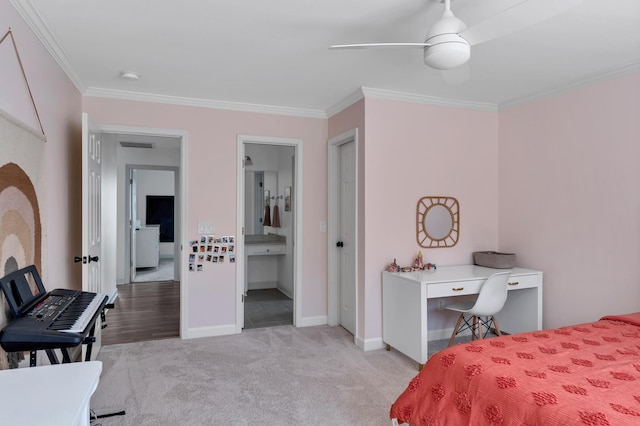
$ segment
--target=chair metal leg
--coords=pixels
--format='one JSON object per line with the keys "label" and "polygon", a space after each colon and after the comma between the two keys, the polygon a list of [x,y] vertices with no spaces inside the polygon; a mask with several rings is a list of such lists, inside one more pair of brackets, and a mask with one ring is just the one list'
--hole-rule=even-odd
{"label": "chair metal leg", "polygon": [[492,318],[492,319],[496,333],[497,336],[501,336],[502,335],[500,330],[499,325],[494,315]]}
{"label": "chair metal leg", "polygon": [[474,341],[477,339],[477,334],[476,334],[478,319],[478,317],[474,316],[472,318],[471,336],[471,340]]}
{"label": "chair metal leg", "polygon": [[457,334],[461,323],[463,318],[463,314],[460,314],[458,318],[458,319],[448,343],[448,347],[452,346],[452,345]]}

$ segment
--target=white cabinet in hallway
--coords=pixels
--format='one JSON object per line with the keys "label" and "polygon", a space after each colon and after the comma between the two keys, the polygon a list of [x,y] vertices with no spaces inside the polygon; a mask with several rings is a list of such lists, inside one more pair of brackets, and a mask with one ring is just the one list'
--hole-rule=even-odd
{"label": "white cabinet in hallway", "polygon": [[136,231],[136,268],[146,268],[150,267],[157,268],[159,263],[159,226],[150,226],[141,228]]}

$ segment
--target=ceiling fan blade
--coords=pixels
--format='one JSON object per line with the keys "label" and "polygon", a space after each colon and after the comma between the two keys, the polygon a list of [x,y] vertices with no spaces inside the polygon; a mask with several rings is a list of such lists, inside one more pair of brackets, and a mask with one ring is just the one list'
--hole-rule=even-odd
{"label": "ceiling fan blade", "polygon": [[427,43],[367,43],[365,44],[353,44],[337,45],[333,45],[328,48],[333,49],[349,49],[354,48],[387,47],[418,47],[422,48],[432,46]]}
{"label": "ceiling fan blade", "polygon": [[472,26],[466,30],[461,32],[459,35],[469,42],[470,45],[474,45],[507,35],[538,23],[561,13],[573,7],[582,2],[582,0],[524,0],[519,3],[491,17]]}

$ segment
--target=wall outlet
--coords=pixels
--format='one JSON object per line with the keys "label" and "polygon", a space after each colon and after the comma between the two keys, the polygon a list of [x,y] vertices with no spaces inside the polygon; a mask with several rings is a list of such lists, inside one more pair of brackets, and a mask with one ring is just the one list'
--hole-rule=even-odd
{"label": "wall outlet", "polygon": [[327,232],[327,225],[326,221],[321,221],[320,224],[320,232],[325,233]]}
{"label": "wall outlet", "polygon": [[438,302],[437,308],[438,310],[442,310],[445,309],[445,300],[443,299],[439,299]]}

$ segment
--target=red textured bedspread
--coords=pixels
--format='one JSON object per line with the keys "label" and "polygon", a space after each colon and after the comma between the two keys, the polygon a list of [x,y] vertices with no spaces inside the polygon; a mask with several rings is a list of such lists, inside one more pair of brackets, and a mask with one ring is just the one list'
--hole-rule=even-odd
{"label": "red textured bedspread", "polygon": [[401,422],[417,425],[640,425],[640,313],[603,317],[599,322],[493,338],[452,347],[435,354],[392,405],[390,416]]}

